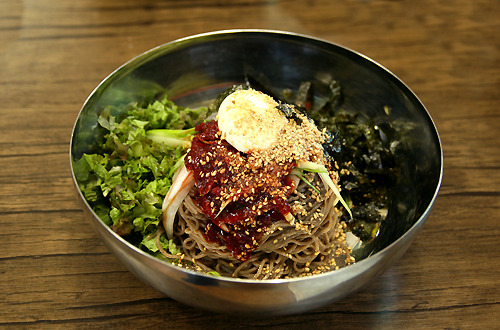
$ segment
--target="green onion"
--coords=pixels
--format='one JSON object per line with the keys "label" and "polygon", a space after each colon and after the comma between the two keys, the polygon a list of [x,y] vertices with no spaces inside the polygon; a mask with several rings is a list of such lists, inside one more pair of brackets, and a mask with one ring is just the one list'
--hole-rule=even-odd
{"label": "green onion", "polygon": [[303,171],[299,168],[294,168],[291,172],[290,174],[296,176],[305,183],[310,186],[313,190],[319,194],[320,194],[320,191],[307,180],[304,175]]}
{"label": "green onion", "polygon": [[298,163],[298,168],[306,171],[311,172],[318,173],[324,184],[328,186],[332,190],[349,214],[351,218],[353,218],[352,213],[349,207],[346,202],[341,195],[339,190],[329,175],[328,171],[324,165],[306,161]]}

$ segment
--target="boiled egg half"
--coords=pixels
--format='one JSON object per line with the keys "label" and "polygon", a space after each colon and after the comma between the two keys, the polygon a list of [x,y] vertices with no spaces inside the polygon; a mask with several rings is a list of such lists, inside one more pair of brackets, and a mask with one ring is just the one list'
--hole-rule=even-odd
{"label": "boiled egg half", "polygon": [[264,150],[270,148],[276,141],[282,128],[287,124],[288,120],[282,112],[277,109],[278,103],[271,97],[261,92],[251,89],[246,90],[239,90],[232,93],[224,99],[219,108],[217,117],[219,130],[223,133],[221,137],[238,150],[246,153],[252,150]]}

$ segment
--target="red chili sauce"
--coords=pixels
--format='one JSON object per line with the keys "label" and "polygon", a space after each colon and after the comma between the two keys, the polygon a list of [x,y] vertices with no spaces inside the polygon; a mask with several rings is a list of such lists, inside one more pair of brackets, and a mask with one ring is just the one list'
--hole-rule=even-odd
{"label": "red chili sauce", "polygon": [[198,134],[194,136],[191,147],[185,158],[186,168],[194,173],[196,191],[193,198],[202,211],[210,220],[205,223],[205,238],[210,241],[227,247],[236,258],[243,261],[249,258],[252,252],[258,245],[261,237],[272,222],[284,219],[284,215],[290,213],[291,207],[287,202],[287,198],[295,188],[293,181],[289,179],[288,175],[295,165],[294,161],[280,163],[270,160],[263,162],[256,162],[251,153],[242,153],[220,138],[220,134],[216,120],[195,126]]}

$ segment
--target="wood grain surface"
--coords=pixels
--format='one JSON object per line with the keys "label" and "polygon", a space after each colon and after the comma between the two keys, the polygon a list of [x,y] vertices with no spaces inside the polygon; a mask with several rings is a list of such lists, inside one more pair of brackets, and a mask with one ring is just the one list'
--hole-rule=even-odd
{"label": "wood grain surface", "polygon": [[[423,0],[361,1],[294,0],[290,1],[240,0],[182,1],[96,0],[74,1],[52,0],[0,0],[0,327],[27,328],[236,328],[267,327],[279,328],[488,329],[500,327],[500,137],[500,2],[496,0],[454,1]],[[400,261],[365,289],[340,301],[302,315],[268,318],[251,318],[215,314],[186,306],[160,294],[137,279],[116,260],[101,243],[77,201],[69,168],[69,141],[73,124],[82,104],[97,84],[122,63],[151,48],[178,38],[198,33],[231,28],[259,28],[285,30],[307,34],[341,44],[369,56],[396,74],[420,97],[434,119],[443,143],[445,167],[443,184],[431,215],[414,243]]]}

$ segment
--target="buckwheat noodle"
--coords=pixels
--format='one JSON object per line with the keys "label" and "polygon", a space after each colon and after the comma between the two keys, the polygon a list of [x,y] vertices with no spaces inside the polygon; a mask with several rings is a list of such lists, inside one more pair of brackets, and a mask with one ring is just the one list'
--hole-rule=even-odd
{"label": "buckwheat noodle", "polygon": [[[296,219],[295,223],[291,224],[284,220],[273,222],[263,235],[257,248],[248,260],[242,262],[235,258],[226,247],[206,240],[204,234],[204,224],[209,221],[191,197],[196,187],[193,188],[179,209],[179,213],[174,230],[174,235],[182,251],[181,255],[175,256],[160,248],[165,257],[177,259],[179,265],[186,268],[204,272],[215,271],[224,276],[252,279],[265,279],[288,278],[311,275],[336,269],[352,262],[349,249],[345,243],[344,224],[339,223],[340,212],[333,206],[336,198],[332,191],[324,189],[319,179],[315,176],[313,183],[315,187],[322,188],[319,195],[308,185],[301,181],[296,190],[288,199],[288,203],[297,210],[294,215]],[[157,232],[158,241],[162,232]]]}

